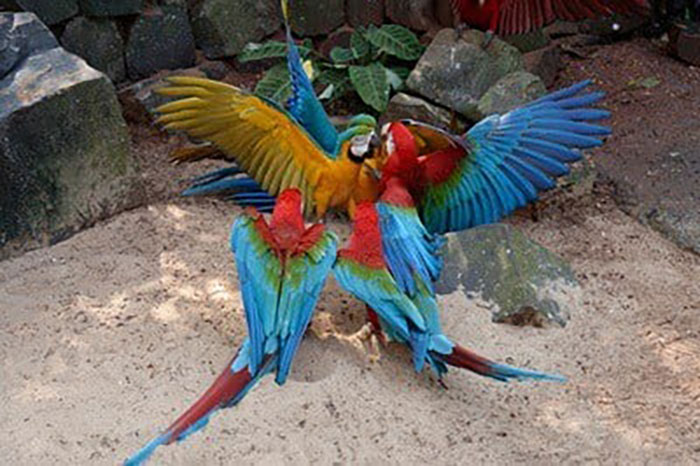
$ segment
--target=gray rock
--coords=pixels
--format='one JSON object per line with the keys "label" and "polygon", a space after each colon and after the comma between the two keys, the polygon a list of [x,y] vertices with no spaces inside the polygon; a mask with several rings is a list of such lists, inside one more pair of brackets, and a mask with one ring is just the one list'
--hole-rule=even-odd
{"label": "gray rock", "polygon": [[403,93],[397,93],[390,101],[385,112],[381,118],[381,124],[408,118],[417,120],[432,124],[445,129],[450,128],[452,121],[452,116],[449,110],[444,108],[430,103],[420,98]]}
{"label": "gray rock", "polygon": [[679,58],[692,65],[700,68],[700,31],[688,29],[679,30],[676,36],[671,39],[671,47]]}
{"label": "gray rock", "polygon": [[[136,173],[136,164],[129,151],[129,137],[112,84],[106,76],[90,67],[80,58],[57,47],[46,50],[21,51],[26,57],[0,79],[0,258],[9,256],[15,252],[59,241],[97,220],[136,203],[139,183]],[[26,15],[20,14],[15,17],[20,25],[26,21]],[[33,38],[34,42],[47,43],[48,39]]]}
{"label": "gray rock", "polygon": [[143,7],[143,0],[79,0],[82,13],[90,16],[103,17],[107,17],[129,15],[134,15],[140,13]]}
{"label": "gray rock", "polygon": [[403,25],[412,29],[423,31],[427,31],[431,29],[436,29],[439,27],[434,14],[434,5],[433,0],[386,0],[386,15],[392,22]]}
{"label": "gray rock", "polygon": [[[281,24],[281,12],[278,0],[205,0],[194,8],[192,15],[192,26],[196,41],[197,47],[203,50],[207,58],[214,59],[237,55],[247,43],[259,41],[279,28]],[[294,12],[298,2],[294,1]]]}
{"label": "gray rock", "polygon": [[195,47],[193,35],[190,26],[186,9],[180,6],[166,5],[155,9],[147,14],[140,15],[131,30],[126,49],[126,61],[129,77],[133,79],[139,79],[150,75],[161,69],[174,69],[192,66],[195,61]]}
{"label": "gray rock", "polygon": [[565,261],[543,247],[532,241],[516,229],[504,224],[496,224],[473,228],[459,233],[448,235],[448,241],[444,253],[445,265],[436,291],[441,294],[448,294],[461,289],[469,299],[482,299],[491,308],[493,321],[520,325],[529,324],[540,326],[547,322],[565,326],[574,310],[579,306],[581,295],[580,287],[570,267]]}
{"label": "gray rock", "polygon": [[311,36],[329,33],[340,26],[345,22],[345,0],[325,0],[322,4],[317,0],[295,0],[291,2],[290,19],[293,31],[299,35],[304,36]]}
{"label": "gray rock", "polygon": [[89,65],[106,74],[115,82],[123,81],[126,77],[126,69],[124,59],[124,44],[116,25],[112,20],[78,17],[68,23],[61,37],[61,42],[65,49],[80,56],[87,61]]}
{"label": "gray rock", "polygon": [[384,19],[384,12],[385,4],[384,0],[347,0],[347,20],[352,27],[365,26],[370,24],[381,25]]}
{"label": "gray rock", "polygon": [[547,47],[524,54],[524,58],[525,70],[540,77],[547,88],[551,87],[554,83],[560,71],[564,65],[561,48],[558,44],[554,44]]}
{"label": "gray rock", "polygon": [[27,56],[58,47],[58,43],[47,27],[32,13],[0,13],[0,79],[9,73],[24,60]]}
{"label": "gray rock", "polygon": [[531,52],[545,47],[550,44],[550,39],[540,28],[539,30],[533,31],[529,33],[512,35],[504,37],[503,40],[512,45],[523,53]]}
{"label": "gray rock", "polygon": [[482,97],[479,101],[478,109],[483,117],[496,113],[501,114],[505,113],[517,107],[525,104],[540,97],[546,93],[546,88],[541,78],[525,71],[516,71],[502,78],[493,85]]}
{"label": "gray rock", "polygon": [[484,37],[482,31],[470,30],[460,37],[453,29],[443,29],[436,36],[408,78],[407,85],[409,89],[438,103],[454,109],[473,121],[479,120],[482,115],[478,108],[479,100],[495,82],[514,71],[523,69],[523,57],[516,48],[495,37],[486,51],[481,47]]}
{"label": "gray rock", "polygon": [[44,24],[51,25],[57,24],[78,14],[78,5],[77,0],[16,0],[8,3],[13,3],[16,5],[7,5],[11,8],[17,8],[29,12],[35,13]]}

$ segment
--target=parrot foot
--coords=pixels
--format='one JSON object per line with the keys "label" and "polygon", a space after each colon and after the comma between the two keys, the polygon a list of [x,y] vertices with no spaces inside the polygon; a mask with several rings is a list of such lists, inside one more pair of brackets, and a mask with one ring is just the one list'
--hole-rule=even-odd
{"label": "parrot foot", "polygon": [[355,333],[347,339],[352,342],[354,346],[366,350],[368,354],[368,358],[371,363],[376,363],[382,358],[379,350],[380,342],[384,343],[384,339],[382,334],[377,332],[377,330],[372,323],[368,322]]}
{"label": "parrot foot", "polygon": [[486,50],[493,40],[495,35],[493,31],[489,30],[485,32],[483,41],[481,45],[482,49]]}

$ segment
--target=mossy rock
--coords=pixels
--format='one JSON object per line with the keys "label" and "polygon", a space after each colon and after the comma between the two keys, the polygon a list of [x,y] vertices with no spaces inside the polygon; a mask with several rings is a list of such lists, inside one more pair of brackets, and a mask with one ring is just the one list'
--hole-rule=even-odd
{"label": "mossy rock", "polygon": [[[37,246],[52,244],[97,221],[136,204],[140,199],[140,184],[137,165],[129,150],[129,138],[112,83],[105,75],[89,67],[82,59],[56,46],[47,50],[20,50],[24,60],[17,63],[0,81],[0,259]],[[14,24],[22,23],[25,19],[21,17]]]}
{"label": "mossy rock", "polygon": [[580,298],[580,287],[571,268],[567,262],[540,245],[530,240],[521,232],[505,224],[496,224],[477,227],[463,232],[448,235],[448,241],[444,251],[445,264],[437,289],[438,293],[445,294],[460,290],[470,299],[481,299],[491,307],[493,321],[520,324],[530,323],[539,326],[550,323],[566,326],[572,311],[578,307]]}

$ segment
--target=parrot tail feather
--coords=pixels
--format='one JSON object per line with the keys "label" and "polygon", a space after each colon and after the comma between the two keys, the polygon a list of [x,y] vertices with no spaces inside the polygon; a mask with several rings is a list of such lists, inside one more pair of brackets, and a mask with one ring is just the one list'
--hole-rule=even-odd
{"label": "parrot tail feather", "polygon": [[203,428],[208,422],[211,415],[219,409],[232,406],[239,402],[252,387],[258,382],[261,377],[272,370],[276,361],[276,357],[267,357],[263,366],[254,378],[246,366],[235,373],[232,369],[236,357],[228,364],[224,370],[202,396],[163,433],[147,444],[124,462],[124,466],[137,466],[143,464],[154,452],[158,446],[171,444],[176,441],[182,441],[191,434]]}
{"label": "parrot tail feather", "polygon": [[448,364],[457,367],[466,369],[481,375],[505,382],[512,380],[539,380],[560,382],[562,383],[566,382],[566,378],[562,376],[554,374],[549,374],[525,369],[521,369],[506,365],[496,363],[480,356],[473,352],[456,344],[451,353],[447,355],[440,355],[443,360]]}

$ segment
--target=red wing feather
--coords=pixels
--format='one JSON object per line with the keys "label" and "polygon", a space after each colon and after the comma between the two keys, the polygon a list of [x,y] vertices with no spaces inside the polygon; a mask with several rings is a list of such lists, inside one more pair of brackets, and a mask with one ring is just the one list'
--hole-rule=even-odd
{"label": "red wing feather", "polygon": [[604,17],[614,13],[627,15],[632,14],[647,15],[649,8],[647,0],[504,0],[500,7],[500,18],[497,32],[501,35],[521,34],[536,30],[558,19],[568,21],[578,21],[586,19],[594,19]]}

